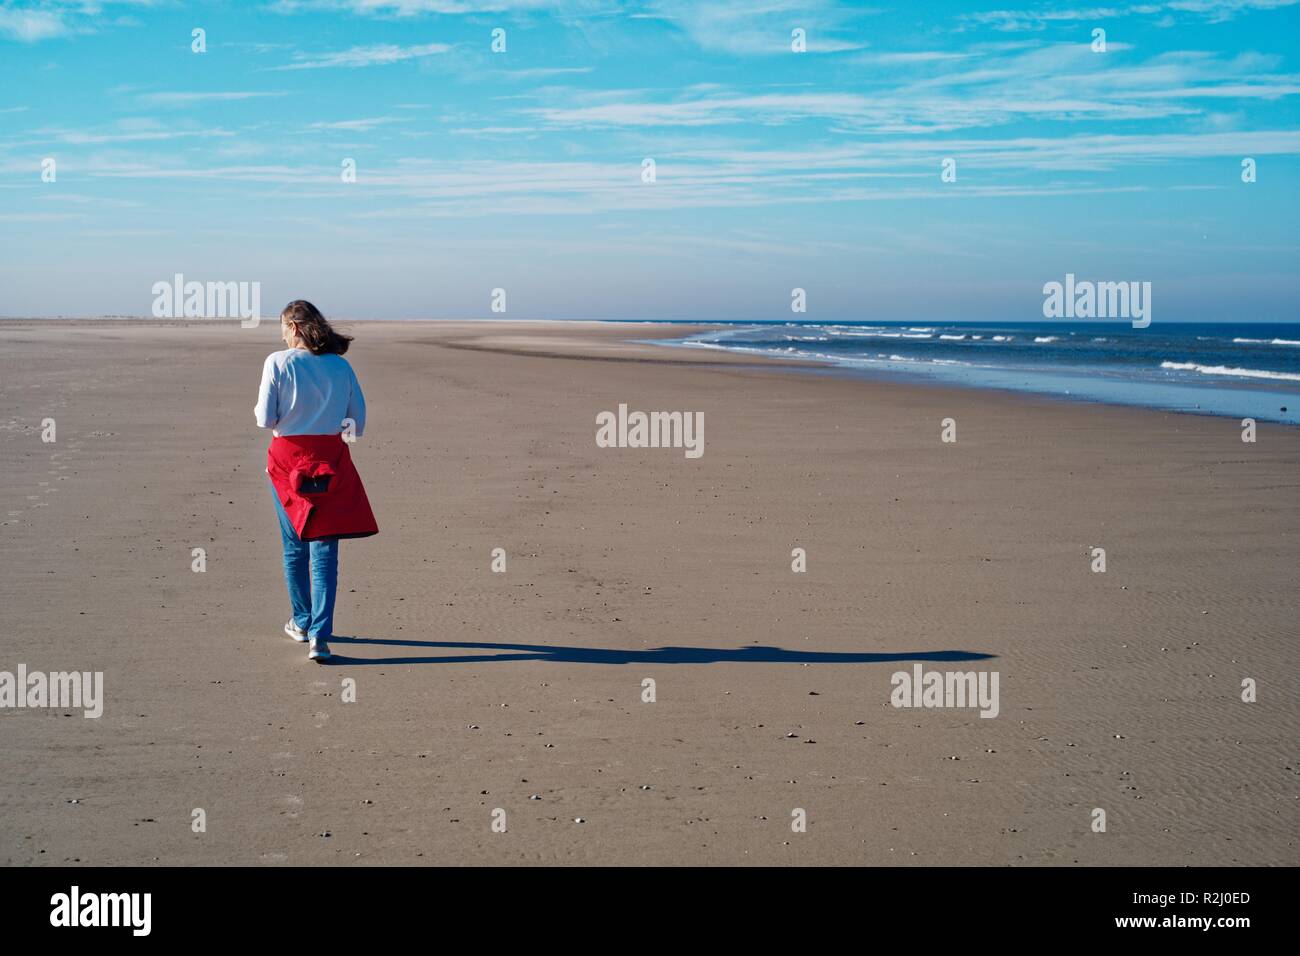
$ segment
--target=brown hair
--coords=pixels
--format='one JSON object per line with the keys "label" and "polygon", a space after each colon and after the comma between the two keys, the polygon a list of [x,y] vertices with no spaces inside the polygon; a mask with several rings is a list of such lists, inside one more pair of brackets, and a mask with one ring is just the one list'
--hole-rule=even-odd
{"label": "brown hair", "polygon": [[353,337],[336,332],[318,309],[306,300],[294,300],[285,307],[281,314],[281,323],[293,326],[295,332],[309,351],[316,355],[328,354],[332,353],[341,355],[346,352]]}

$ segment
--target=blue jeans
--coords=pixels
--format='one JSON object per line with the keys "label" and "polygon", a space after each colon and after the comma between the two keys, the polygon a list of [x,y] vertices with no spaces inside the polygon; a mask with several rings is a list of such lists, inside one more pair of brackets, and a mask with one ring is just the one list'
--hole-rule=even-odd
{"label": "blue jeans", "polygon": [[273,487],[273,496],[282,534],[284,570],[295,623],[311,637],[330,638],[333,632],[333,619],[337,590],[338,538],[330,538],[303,542],[294,529]]}

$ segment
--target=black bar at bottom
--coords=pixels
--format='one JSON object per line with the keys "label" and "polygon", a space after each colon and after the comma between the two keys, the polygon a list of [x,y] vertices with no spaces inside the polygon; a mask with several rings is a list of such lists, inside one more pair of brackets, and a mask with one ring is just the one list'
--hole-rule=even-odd
{"label": "black bar at bottom", "polygon": [[700,926],[693,940],[715,936],[732,944],[751,936],[762,938],[778,924],[823,935],[827,929],[844,925],[861,940],[994,941],[1094,938],[1189,941],[1193,936],[1229,945],[1254,931],[1286,932],[1293,873],[1286,870],[1208,868],[1004,869],[944,868],[852,869],[699,869],[377,868],[267,868],[44,868],[0,870],[0,906],[7,943],[33,936],[52,943],[75,934],[77,943],[163,941],[339,943],[350,938],[373,943],[390,935],[427,933],[432,924],[459,936],[458,925],[495,941],[502,933],[532,934],[540,946],[555,932],[584,934],[605,924],[629,941],[666,931],[671,940],[686,922]]}

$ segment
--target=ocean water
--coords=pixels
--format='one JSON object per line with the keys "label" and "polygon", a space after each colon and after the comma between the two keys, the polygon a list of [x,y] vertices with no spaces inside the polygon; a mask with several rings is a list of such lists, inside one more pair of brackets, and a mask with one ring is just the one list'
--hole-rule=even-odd
{"label": "ocean water", "polygon": [[1075,401],[1111,403],[1300,424],[1300,324],[1154,324],[1138,330],[1125,321],[1047,322],[1016,325],[837,323],[739,323],[669,342],[681,347],[819,360],[863,376],[902,378],[968,387],[1030,392]]}

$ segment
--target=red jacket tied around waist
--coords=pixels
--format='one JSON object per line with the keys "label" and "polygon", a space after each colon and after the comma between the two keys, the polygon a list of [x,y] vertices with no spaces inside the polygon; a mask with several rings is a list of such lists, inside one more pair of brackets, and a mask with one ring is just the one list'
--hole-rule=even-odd
{"label": "red jacket tied around waist", "polygon": [[344,538],[361,537],[377,534],[378,528],[360,477],[352,461],[348,445],[340,435],[296,435],[274,437],[267,452],[267,472],[290,521],[302,541],[334,537]]}

